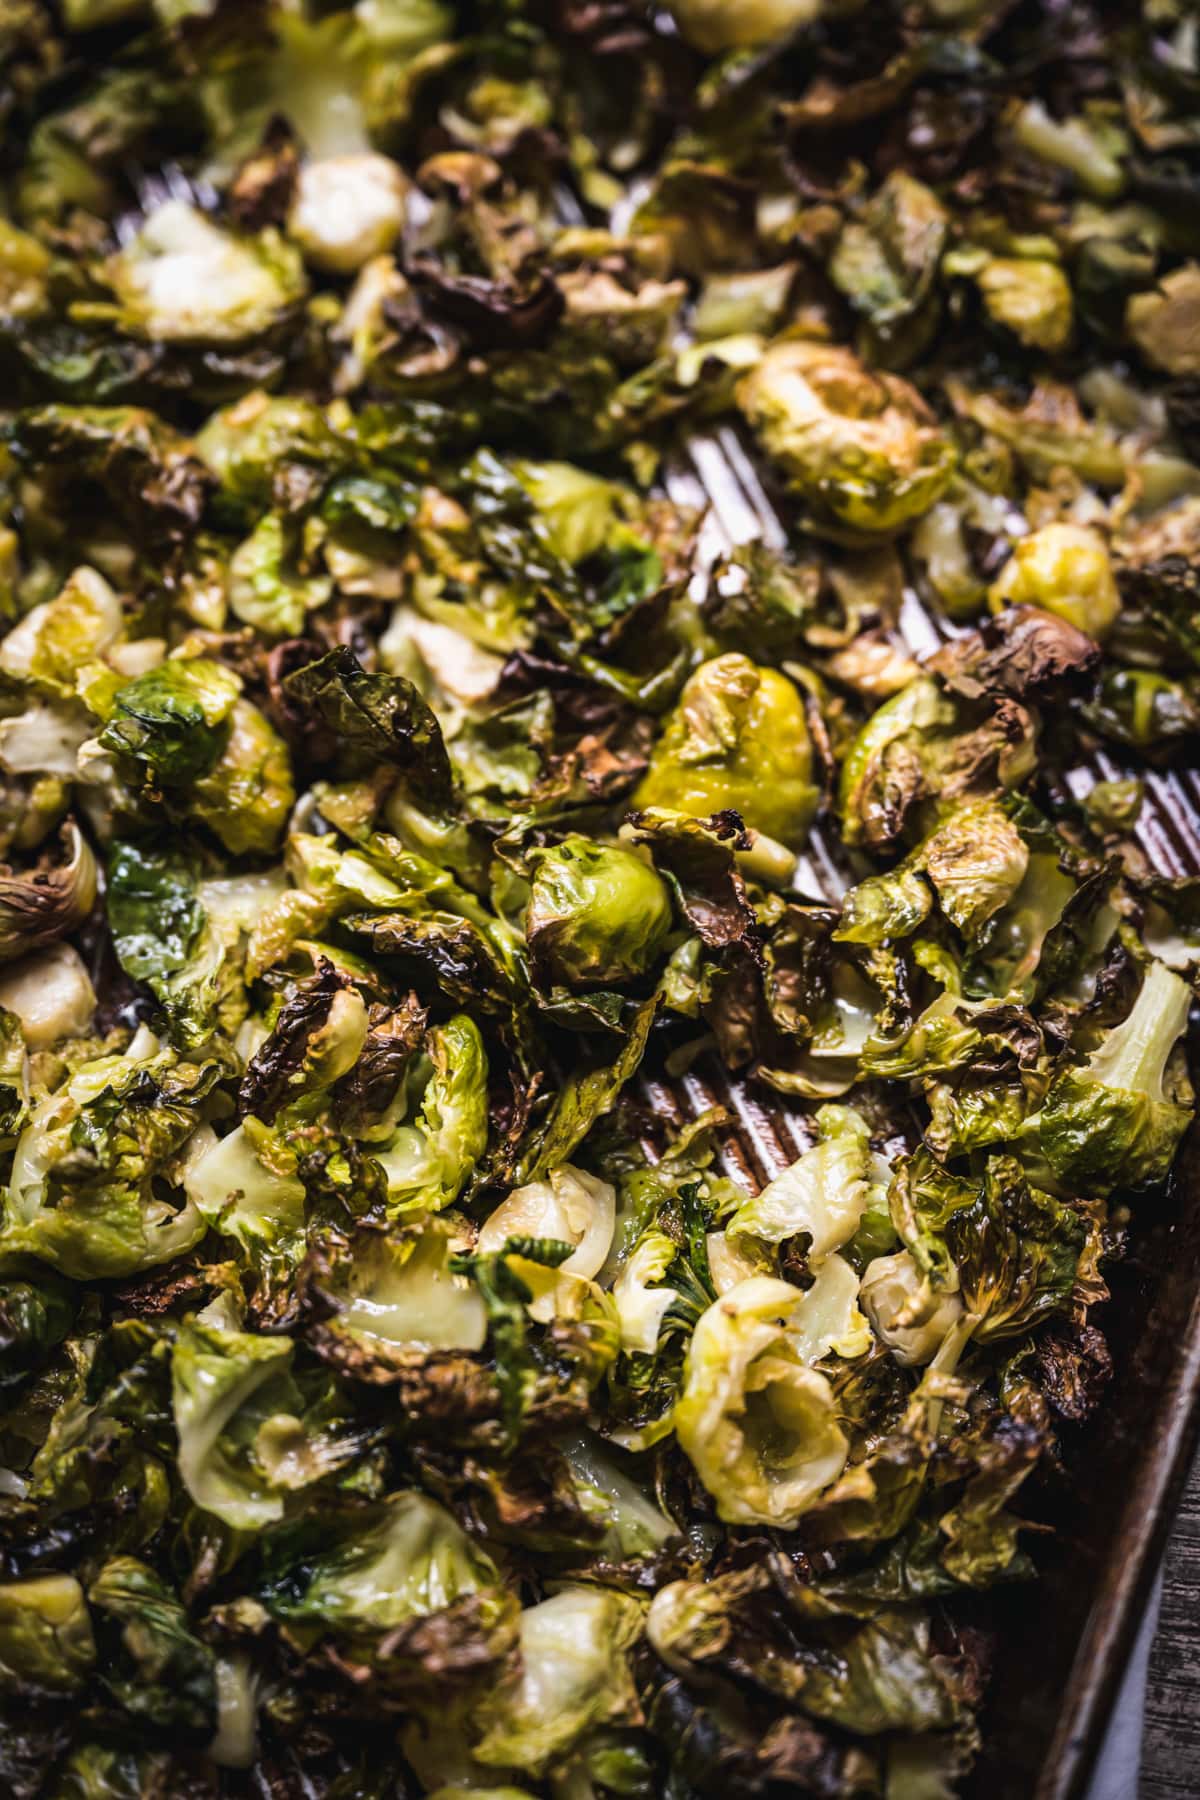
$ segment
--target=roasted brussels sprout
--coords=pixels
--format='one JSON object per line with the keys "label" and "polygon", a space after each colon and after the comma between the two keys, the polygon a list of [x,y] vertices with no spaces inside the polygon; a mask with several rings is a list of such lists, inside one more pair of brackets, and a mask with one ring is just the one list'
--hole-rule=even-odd
{"label": "roasted brussels sprout", "polygon": [[728,1523],[788,1528],[841,1472],[849,1452],[828,1380],[800,1360],[789,1329],[803,1295],[787,1282],[752,1276],[726,1293],[703,1314],[695,1327],[688,1353],[683,1390],[674,1413],[675,1433]]}
{"label": "roasted brussels sprout", "polygon": [[802,844],[817,807],[818,793],[813,777],[813,754],[804,705],[794,684],[778,672],[756,665],[743,655],[732,652],[705,663],[689,678],[654,750],[650,766],[635,795],[638,806],[669,808],[701,817],[730,808],[738,812],[746,825],[793,848]]}
{"label": "roasted brussels sprout", "polygon": [[1052,1475],[1067,1517],[1108,1371],[1109,1262],[1150,1228],[1193,1108],[1186,1025],[1200,966],[1200,880],[1156,815],[1200,741],[1200,270],[1194,32],[1185,0],[1052,8],[983,0],[716,0],[452,6],[445,0],[12,0],[0,8],[6,219],[0,231],[0,1793],[49,1800],[262,1793],[495,1800],[960,1794],[989,1721],[976,1628],[989,1586],[1032,1576],[1022,1484]]}
{"label": "roasted brussels sprout", "polygon": [[871,535],[895,532],[927,511],[947,487],[955,468],[955,451],[916,389],[898,376],[872,373],[849,350],[792,340],[773,345],[738,386],[738,404],[788,484],[807,504],[814,526]]}
{"label": "roasted brussels sprout", "polygon": [[813,22],[821,13],[823,0],[672,0],[671,11],[684,35],[706,54],[749,48],[781,39],[793,31]]}
{"label": "roasted brussels sprout", "polygon": [[389,158],[375,152],[320,158],[305,162],[299,173],[288,221],[289,236],[299,245],[307,260],[317,267],[340,274],[353,274],[376,256],[389,249],[404,227],[408,186],[400,168]]}
{"label": "roasted brussels sprout", "polygon": [[1126,310],[1126,320],[1130,337],[1153,366],[1177,377],[1193,377],[1200,372],[1200,357],[1196,345],[1196,328],[1200,299],[1200,265],[1190,261],[1167,275],[1152,292],[1131,295]]}
{"label": "roasted brussels sprout", "polygon": [[1094,529],[1060,521],[1043,527],[1017,542],[1010,558],[989,591],[989,603],[995,612],[1005,605],[1035,605],[1058,616],[1090,636],[1102,640],[1109,634],[1121,611],[1120,598],[1106,543]]}
{"label": "roasted brussels sprout", "polygon": [[147,219],[138,234],[109,260],[105,275],[118,301],[120,323],[133,334],[162,343],[230,344],[253,338],[272,327],[303,297],[304,283],[296,252],[272,233],[258,239],[240,237],[220,227],[182,200],[169,200]]}
{"label": "roasted brussels sprout", "polygon": [[619,846],[598,844],[575,833],[552,847],[536,850],[530,854],[530,896],[525,916],[526,933],[534,957],[550,979],[570,987],[620,985],[646,974],[656,963],[672,925],[672,908],[667,886],[643,857]]}
{"label": "roasted brussels sprout", "polygon": [[1072,341],[1074,314],[1072,288],[1066,273],[1056,261],[1044,256],[992,256],[986,250],[963,247],[946,258],[946,272],[970,275],[977,285],[988,316],[1029,348],[1050,352],[1062,351]]}
{"label": "roasted brussels sprout", "polygon": [[24,873],[0,868],[0,962],[6,962],[68,935],[90,915],[97,893],[97,869],[94,854],[76,824],[69,822],[63,828],[65,860],[56,865],[38,867]]}

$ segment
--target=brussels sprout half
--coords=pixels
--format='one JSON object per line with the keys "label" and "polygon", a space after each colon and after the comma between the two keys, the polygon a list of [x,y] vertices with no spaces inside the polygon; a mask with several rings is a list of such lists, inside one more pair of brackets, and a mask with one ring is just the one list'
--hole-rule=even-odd
{"label": "brussels sprout half", "polygon": [[530,897],[525,916],[525,931],[535,958],[550,979],[574,987],[624,983],[647,974],[655,965],[672,925],[672,907],[667,885],[637,853],[619,846],[599,845],[575,833],[553,847],[535,850],[530,856]]}
{"label": "brussels sprout half", "polygon": [[738,386],[738,405],[789,486],[811,509],[814,524],[869,534],[895,532],[928,511],[946,489],[955,469],[955,451],[916,389],[898,376],[872,373],[849,351],[821,344],[788,341],[773,345]]}
{"label": "brussels sprout half", "polygon": [[638,806],[668,808],[703,817],[728,809],[738,813],[746,825],[792,848],[801,847],[817,807],[818,791],[813,778],[813,754],[804,704],[794,684],[776,670],[760,667],[741,654],[731,653],[706,662],[689,678],[654,750],[648,770],[635,795]]}

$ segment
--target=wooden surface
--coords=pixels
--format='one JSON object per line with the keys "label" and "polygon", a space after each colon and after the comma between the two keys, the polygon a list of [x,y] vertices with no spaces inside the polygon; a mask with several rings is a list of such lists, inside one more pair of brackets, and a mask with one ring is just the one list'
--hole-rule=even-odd
{"label": "wooden surface", "polygon": [[1166,1554],[1159,1625],[1152,1651],[1146,1697],[1140,1800],[1193,1800],[1200,1795],[1200,1456],[1192,1470]]}

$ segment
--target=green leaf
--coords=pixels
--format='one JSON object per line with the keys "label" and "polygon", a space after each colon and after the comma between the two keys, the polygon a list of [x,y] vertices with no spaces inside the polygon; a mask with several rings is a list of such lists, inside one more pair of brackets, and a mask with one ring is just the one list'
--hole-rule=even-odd
{"label": "green leaf", "polygon": [[99,736],[105,748],[135,759],[155,782],[174,788],[211,772],[222,752],[227,734],[222,732],[242,685],[233,672],[208,659],[170,660],[123,687],[115,697],[113,716]]}
{"label": "green leaf", "polygon": [[422,797],[435,806],[448,802],[452,791],[452,772],[438,719],[411,683],[398,676],[368,674],[351,651],[344,646],[285,677],[284,688],[297,705],[312,710],[335,734],[340,744],[399,769],[419,784]]}
{"label": "green leaf", "polygon": [[189,1631],[185,1609],[160,1575],[146,1564],[131,1557],[117,1557],[105,1562],[87,1589],[104,1658],[102,1679],[107,1689],[131,1718],[192,1735],[209,1737],[215,1728],[217,1711],[216,1658],[213,1649]]}
{"label": "green leaf", "polygon": [[557,1094],[545,1124],[532,1134],[513,1177],[513,1186],[539,1179],[549,1170],[569,1161],[573,1152],[599,1118],[612,1108],[624,1087],[640,1065],[659,1006],[659,997],[656,993],[640,1005],[627,1031],[625,1042],[614,1061],[588,1070],[576,1069],[567,1078]]}
{"label": "green leaf", "polygon": [[160,993],[164,977],[185,967],[205,924],[207,917],[197,895],[192,874],[180,854],[117,842],[110,851],[107,872],[107,911],[117,953],[123,968],[133,979],[150,983]]}

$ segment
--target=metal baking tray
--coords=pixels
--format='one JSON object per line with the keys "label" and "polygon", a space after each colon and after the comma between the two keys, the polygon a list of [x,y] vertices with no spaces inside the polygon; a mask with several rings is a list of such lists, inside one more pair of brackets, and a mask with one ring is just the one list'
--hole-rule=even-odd
{"label": "metal baking tray", "polygon": [[[1065,1443],[1066,1479],[1019,1510],[1037,1527],[1026,1539],[1039,1571],[1038,1582],[999,1589],[980,1604],[980,1622],[996,1636],[995,1666],[981,1714],[984,1750],[967,1792],[979,1800],[1078,1800],[1085,1793],[1186,1477],[1200,1422],[1200,1127],[1187,1139],[1166,1193],[1140,1206],[1130,1225],[1126,1256],[1106,1272],[1113,1297],[1095,1315],[1112,1351],[1114,1371],[1097,1413]],[[730,1076],[715,1059],[699,1063],[673,1084],[647,1079],[647,1096],[658,1113],[690,1119],[711,1105],[723,1105],[735,1121],[723,1150],[729,1174],[756,1188],[794,1159],[810,1140],[802,1109],[760,1084]],[[754,538],[782,548],[788,537],[744,440],[731,425],[693,438],[665,478],[671,498],[706,508],[700,547],[711,557]],[[1199,766],[1142,771],[1146,796],[1135,832],[1148,859],[1164,875],[1200,874],[1200,770]],[[847,885],[836,847],[817,830],[798,871],[797,886],[814,898],[836,899]],[[910,592],[901,611],[900,632],[914,656],[930,654],[955,628],[934,620]],[[1101,752],[1069,773],[1075,793],[1133,770]]]}

